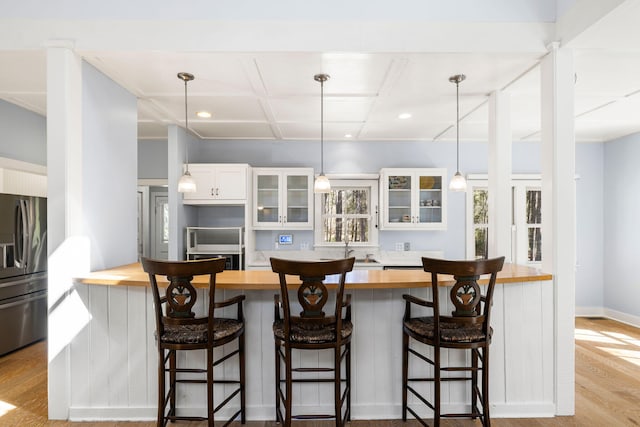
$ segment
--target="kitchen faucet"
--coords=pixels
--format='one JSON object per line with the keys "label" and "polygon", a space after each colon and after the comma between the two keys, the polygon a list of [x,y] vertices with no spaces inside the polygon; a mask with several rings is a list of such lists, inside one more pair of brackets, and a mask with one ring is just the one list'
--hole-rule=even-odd
{"label": "kitchen faucet", "polygon": [[345,245],[344,258],[348,258],[350,254],[351,254],[355,251],[351,249],[349,249],[349,241],[347,237],[345,237],[344,241]]}

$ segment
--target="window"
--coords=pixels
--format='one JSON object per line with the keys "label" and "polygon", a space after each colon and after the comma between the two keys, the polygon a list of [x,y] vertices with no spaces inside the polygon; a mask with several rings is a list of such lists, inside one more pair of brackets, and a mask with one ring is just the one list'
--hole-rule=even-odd
{"label": "window", "polygon": [[473,197],[473,224],[474,246],[474,259],[488,259],[488,190],[485,188],[474,187],[472,191]]}
{"label": "window", "polygon": [[536,188],[537,189],[526,188],[526,226],[528,239],[527,240],[528,245],[527,254],[527,261],[532,262],[541,262],[541,238],[541,227],[542,223],[541,210],[541,190]]}
{"label": "window", "polygon": [[332,188],[330,192],[316,195],[316,201],[315,240],[317,245],[342,245],[345,240],[356,246],[378,245],[377,224],[376,218],[377,212],[377,181],[371,180],[334,180],[330,181]]}
{"label": "window", "polygon": [[[541,184],[539,179],[513,178],[512,183],[512,232],[511,243],[512,259],[516,262],[522,264],[539,264],[542,260],[542,239],[541,232],[542,222],[541,199]],[[467,200],[468,205],[467,216],[467,258],[481,259],[488,257],[488,239],[489,233],[488,222],[488,185],[486,180],[469,180],[468,186],[470,190]]]}

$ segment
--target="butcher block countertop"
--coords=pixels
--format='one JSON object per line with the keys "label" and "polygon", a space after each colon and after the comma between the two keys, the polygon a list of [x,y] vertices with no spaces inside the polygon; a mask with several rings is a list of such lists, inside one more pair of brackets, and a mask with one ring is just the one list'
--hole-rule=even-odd
{"label": "butcher block countertop", "polygon": [[[346,289],[396,289],[421,287],[430,285],[430,275],[419,269],[417,270],[355,270],[347,274]],[[74,283],[79,284],[115,286],[149,286],[149,276],[144,272],[140,263],[134,263],[105,270],[93,272],[83,277],[74,278]],[[217,276],[217,288],[239,290],[274,290],[279,289],[278,275],[270,271],[251,270],[247,271],[227,270]],[[498,276],[497,283],[516,283],[551,280],[551,274],[543,273],[534,268],[513,264],[506,263]],[[204,288],[208,287],[207,276],[194,277],[193,286]],[[452,285],[453,279],[441,282],[443,286]],[[332,277],[328,277],[326,283],[332,283]]]}

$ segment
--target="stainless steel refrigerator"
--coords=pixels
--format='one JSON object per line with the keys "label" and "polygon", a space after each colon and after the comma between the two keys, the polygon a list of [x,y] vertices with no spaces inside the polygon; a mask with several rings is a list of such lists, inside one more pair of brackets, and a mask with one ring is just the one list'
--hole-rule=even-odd
{"label": "stainless steel refrigerator", "polygon": [[0,356],[46,337],[47,329],[47,207],[45,198],[4,194],[0,194]]}

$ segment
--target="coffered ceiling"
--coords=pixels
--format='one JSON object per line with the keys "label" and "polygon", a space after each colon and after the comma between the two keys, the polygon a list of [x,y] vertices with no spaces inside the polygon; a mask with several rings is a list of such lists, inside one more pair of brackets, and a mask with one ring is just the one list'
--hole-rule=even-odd
{"label": "coffered ceiling", "polygon": [[[318,140],[320,125],[320,86],[312,77],[318,72],[328,73],[331,77],[325,84],[325,140],[455,140],[455,86],[447,79],[454,74],[464,73],[468,78],[460,85],[461,140],[485,141],[488,134],[487,98],[493,90],[507,89],[511,95],[513,141],[539,140],[540,126],[540,73],[538,64],[545,51],[499,52],[402,52],[371,48],[361,52],[301,51],[206,51],[101,49],[81,47],[75,50],[85,60],[136,96],[138,100],[138,131],[140,139],[165,139],[167,124],[184,124],[184,83],[175,76],[183,70],[196,76],[188,87],[189,126],[202,139],[253,139]],[[575,88],[576,140],[580,142],[605,141],[640,131],[640,37],[633,16],[640,17],[638,2],[627,2],[626,8],[599,20],[568,43],[575,51],[576,84]],[[0,98],[46,116],[46,58],[44,49],[16,50],[0,49]],[[196,111],[209,111],[213,117],[205,119],[195,117]],[[412,114],[409,119],[399,119],[401,113]]]}

